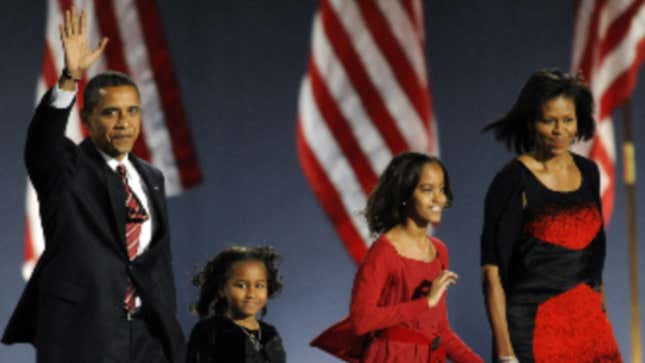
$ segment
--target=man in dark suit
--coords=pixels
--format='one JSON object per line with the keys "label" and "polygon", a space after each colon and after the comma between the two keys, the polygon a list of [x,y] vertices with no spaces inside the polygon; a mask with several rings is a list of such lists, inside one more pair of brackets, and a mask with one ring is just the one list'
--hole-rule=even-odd
{"label": "man in dark suit", "polygon": [[140,132],[141,116],[139,93],[135,84],[125,75],[114,72],[103,73],[91,79],[85,90],[82,117],[90,136],[78,146],[64,136],[67,120],[74,101],[77,81],[102,53],[108,40],[104,38],[95,50],[88,46],[85,13],[78,16],[74,8],[65,12],[65,19],[60,29],[65,56],[65,69],[56,86],[43,97],[29,127],[25,151],[26,167],[38,195],[46,247],[4,333],[3,343],[30,342],[36,347],[38,362],[183,362],[185,339],[176,318],[176,304],[163,178],[161,171],[130,153]]}

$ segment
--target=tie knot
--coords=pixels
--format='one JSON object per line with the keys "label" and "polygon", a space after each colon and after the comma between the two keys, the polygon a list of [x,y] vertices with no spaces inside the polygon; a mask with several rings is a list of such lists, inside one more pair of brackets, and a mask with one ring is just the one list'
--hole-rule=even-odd
{"label": "tie knot", "polygon": [[117,171],[122,178],[125,178],[126,176],[126,169],[124,165],[122,164],[118,164],[117,169]]}

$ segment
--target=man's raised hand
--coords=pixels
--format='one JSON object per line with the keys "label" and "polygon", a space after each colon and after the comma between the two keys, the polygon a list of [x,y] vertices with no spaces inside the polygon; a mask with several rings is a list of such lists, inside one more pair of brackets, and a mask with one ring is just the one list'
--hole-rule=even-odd
{"label": "man's raised hand", "polygon": [[104,37],[102,38],[97,48],[93,49],[89,46],[87,31],[87,23],[85,11],[81,11],[79,16],[76,9],[73,5],[70,9],[65,10],[63,24],[59,25],[60,34],[65,56],[65,67],[68,74],[72,79],[76,80],[80,79],[85,71],[94,63],[104,50],[109,38]]}

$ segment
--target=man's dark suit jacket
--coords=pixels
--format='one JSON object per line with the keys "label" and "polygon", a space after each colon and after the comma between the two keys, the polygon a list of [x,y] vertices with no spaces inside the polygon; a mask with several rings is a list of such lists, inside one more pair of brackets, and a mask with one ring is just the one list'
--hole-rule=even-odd
{"label": "man's dark suit jacket", "polygon": [[146,311],[150,312],[150,328],[160,339],[167,357],[173,362],[183,362],[186,341],[176,318],[176,299],[171,258],[163,176],[160,171],[130,153],[129,158],[146,183],[151,208],[155,219],[152,240],[147,250],[130,262],[125,248],[126,194],[121,178],[110,169],[89,138],[77,146],[63,135],[71,107],[57,110],[49,105],[49,91],[39,105],[29,128],[25,150],[25,159],[28,172],[38,196],[46,247],[5,330],[3,343],[28,342],[34,344],[38,352],[38,362],[101,362],[106,347],[114,335],[117,322],[124,318],[123,301],[128,284],[128,277],[132,279]]}

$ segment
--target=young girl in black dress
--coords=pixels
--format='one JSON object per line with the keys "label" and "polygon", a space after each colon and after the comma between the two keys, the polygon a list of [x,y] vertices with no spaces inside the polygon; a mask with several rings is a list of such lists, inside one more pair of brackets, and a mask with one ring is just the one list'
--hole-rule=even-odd
{"label": "young girl in black dress", "polygon": [[257,318],[258,314],[264,316],[266,312],[266,300],[274,296],[281,290],[282,284],[278,269],[280,255],[270,247],[239,247],[235,246],[224,250],[209,261],[200,272],[193,277],[193,284],[199,288],[198,298],[194,305],[194,311],[201,319],[193,329],[188,345],[187,363],[228,363],[232,362],[257,363],[282,363],[286,361],[286,355],[279,334],[274,327]]}

